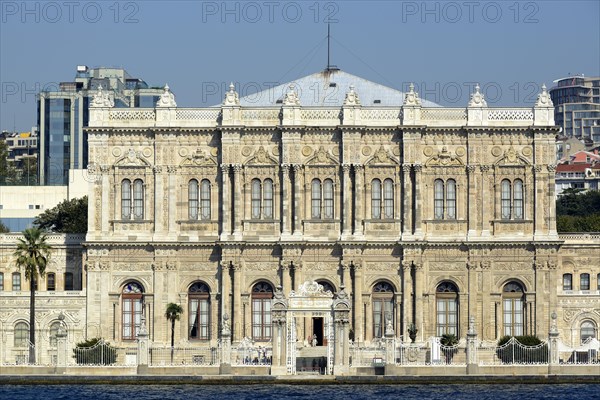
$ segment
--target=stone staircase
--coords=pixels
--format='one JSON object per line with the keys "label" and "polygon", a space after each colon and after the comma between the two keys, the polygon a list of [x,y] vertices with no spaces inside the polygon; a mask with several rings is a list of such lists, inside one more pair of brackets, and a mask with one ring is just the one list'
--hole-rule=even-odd
{"label": "stone staircase", "polygon": [[318,346],[316,347],[304,347],[297,350],[296,357],[296,366],[297,374],[302,374],[313,375],[324,374],[327,363],[327,346]]}

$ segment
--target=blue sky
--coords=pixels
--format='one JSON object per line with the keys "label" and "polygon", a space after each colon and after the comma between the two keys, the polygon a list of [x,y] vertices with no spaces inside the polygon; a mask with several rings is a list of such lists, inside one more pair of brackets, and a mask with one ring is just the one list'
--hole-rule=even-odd
{"label": "blue sky", "polygon": [[180,107],[199,107],[219,103],[229,82],[235,81],[242,95],[322,70],[326,64],[326,20],[332,23],[332,62],[345,71],[404,91],[413,81],[423,97],[447,106],[465,106],[475,81],[480,83],[491,106],[532,105],[543,81],[550,87],[553,80],[571,74],[600,75],[600,2],[596,1],[285,1],[58,1],[28,2],[0,0],[0,129],[28,130],[36,124],[35,92],[41,88],[56,86],[57,82],[73,80],[77,65],[100,66],[120,66],[154,86],[170,85]]}

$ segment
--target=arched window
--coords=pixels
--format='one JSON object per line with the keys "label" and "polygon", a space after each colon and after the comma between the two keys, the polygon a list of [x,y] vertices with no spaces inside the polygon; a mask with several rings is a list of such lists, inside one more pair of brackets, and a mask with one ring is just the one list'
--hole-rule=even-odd
{"label": "arched window", "polygon": [[263,217],[267,219],[273,219],[273,181],[270,179],[265,179],[263,183]]}
{"label": "arched window", "polygon": [[200,202],[201,212],[200,216],[202,220],[211,220],[211,188],[210,181],[206,179],[201,180],[200,193]]}
{"label": "arched window", "polygon": [[513,196],[513,203],[514,219],[523,219],[524,215],[524,208],[523,203],[524,205],[523,192],[523,182],[518,179],[514,181]]}
{"label": "arched window", "polygon": [[588,320],[581,322],[580,331],[580,339],[581,343],[585,342],[586,341],[590,338],[595,338],[596,336],[596,327],[594,322],[589,320]]}
{"label": "arched window", "polygon": [[436,179],[434,183],[434,215],[435,219],[444,219],[444,185],[442,179]]}
{"label": "arched window", "polygon": [[511,219],[511,185],[510,181],[505,179],[501,183],[501,219]]}
{"label": "arched window", "polygon": [[456,183],[453,179],[449,179],[446,183],[446,219],[456,219]]}
{"label": "arched window", "polygon": [[0,291],[4,291],[4,275],[1,271],[0,274]]}
{"label": "arched window", "polygon": [[330,179],[326,179],[324,182],[323,194],[324,202],[324,219],[334,219],[334,209],[333,204],[334,204],[333,181]]}
{"label": "arched window", "polygon": [[582,273],[580,276],[580,290],[590,290],[590,274],[588,273]]}
{"label": "arched window", "polygon": [[383,193],[384,203],[383,212],[384,218],[389,219],[394,219],[394,192],[393,181],[390,179],[385,179],[384,182]]}
{"label": "arched window", "polygon": [[136,282],[129,282],[123,287],[122,294],[122,340],[135,340],[141,324],[141,318],[143,311],[143,287]]}
{"label": "arched window", "polygon": [[74,290],[74,286],[73,273],[69,272],[66,272],[65,275],[65,286],[64,290],[69,291]]}
{"label": "arched window", "polygon": [[189,300],[189,326],[188,324],[189,339],[195,339],[206,340],[210,339],[210,291],[208,286],[204,283],[200,282],[196,282],[190,287],[188,292]]}
{"label": "arched window", "polygon": [[188,188],[188,216],[190,220],[198,220],[199,204],[199,188],[198,181],[194,179],[189,181]]}
{"label": "arched window", "polygon": [[313,179],[311,186],[312,190],[311,191],[311,217],[314,219],[321,219],[321,182],[317,179]]}
{"label": "arched window", "polygon": [[379,179],[374,179],[371,184],[371,199],[372,219],[381,219],[381,183]]}
{"label": "arched window", "polygon": [[271,306],[273,295],[273,288],[268,282],[259,282],[252,288],[252,335],[254,340],[263,341],[267,341],[271,339]]}
{"label": "arched window", "polygon": [[506,284],[503,289],[503,306],[504,336],[523,336],[526,329],[525,312],[524,291],[522,285],[515,281],[511,281]]}
{"label": "arched window", "polygon": [[133,187],[130,180],[124,179],[121,185],[121,203],[122,219],[127,220],[129,219],[142,220],[144,216],[144,185],[142,179],[136,179],[133,183]]}
{"label": "arched window", "polygon": [[143,206],[144,198],[143,181],[139,179],[135,179],[133,187],[133,213],[134,219],[138,220],[142,220],[144,215],[144,208]]}
{"label": "arched window", "polygon": [[563,274],[563,290],[572,290],[572,274]]}
{"label": "arched window", "polygon": [[459,337],[458,326],[459,311],[458,288],[454,283],[446,281],[439,284],[436,289],[436,302],[437,310],[436,333],[438,337],[440,337],[445,334],[452,334]]}
{"label": "arched window", "polygon": [[131,182],[127,179],[123,179],[121,186],[121,199],[122,219],[126,220],[131,219]]}
{"label": "arched window", "polygon": [[56,347],[57,345],[57,337],[56,337],[60,326],[60,322],[59,321],[55,321],[50,325],[49,334],[49,343],[50,347]]}
{"label": "arched window", "polygon": [[25,322],[19,322],[15,325],[14,338],[14,347],[27,347],[29,340],[29,325]]}
{"label": "arched window", "polygon": [[379,338],[383,337],[388,319],[394,324],[394,294],[395,290],[392,285],[386,282],[379,282],[374,285],[372,294],[373,314],[373,337]]}
{"label": "arched window", "polygon": [[56,283],[55,274],[53,273],[48,273],[46,277],[47,279],[47,290],[50,291],[55,291],[56,287]]}
{"label": "arched window", "polygon": [[260,219],[261,207],[261,183],[259,179],[253,179],[251,183],[251,219]]}
{"label": "arched window", "polygon": [[18,272],[14,272],[12,275],[12,291],[21,291],[21,274]]}

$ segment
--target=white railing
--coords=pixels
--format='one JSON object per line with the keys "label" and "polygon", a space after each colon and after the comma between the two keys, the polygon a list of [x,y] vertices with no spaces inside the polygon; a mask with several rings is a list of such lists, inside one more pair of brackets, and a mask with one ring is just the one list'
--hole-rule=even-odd
{"label": "white railing", "polygon": [[423,108],[421,111],[421,118],[426,121],[444,120],[459,121],[466,122],[467,118],[467,112],[465,108]]}
{"label": "white railing", "polygon": [[216,121],[220,114],[221,110],[220,108],[205,108],[201,109],[187,108],[177,108],[176,111],[176,120],[184,120],[188,121],[192,120],[205,121]]}
{"label": "white railing", "polygon": [[231,364],[237,366],[270,366],[272,363],[272,348],[270,345],[266,346],[257,345],[247,346],[243,345],[233,346],[231,350]]}
{"label": "white railing", "polygon": [[100,340],[91,347],[75,347],[68,363],[72,366],[131,366],[137,364],[137,348],[119,347],[114,346],[104,340]]}
{"label": "white railing", "polygon": [[381,365],[386,362],[385,358],[386,350],[382,343],[381,344],[376,342],[370,346],[361,346],[353,344],[350,345],[350,365],[354,367],[369,367]]}
{"label": "white railing", "polygon": [[500,346],[495,344],[487,345],[481,345],[477,350],[478,359],[480,365],[541,365],[548,364],[549,356],[549,347],[547,342],[543,340],[540,344],[533,346],[527,346],[520,343],[515,337],[511,337],[509,341]]}
{"label": "white railing", "polygon": [[155,121],[155,109],[116,109],[111,109],[108,116],[108,120],[129,121]]}
{"label": "white railing", "polygon": [[600,364],[600,343],[597,338],[590,337],[578,347],[572,347],[566,344],[559,339],[558,344],[558,354],[559,363],[564,364]]}
{"label": "white railing", "polygon": [[512,109],[511,108],[495,109],[492,108],[488,110],[488,120],[495,121],[533,121],[534,115],[531,109],[516,108]]}
{"label": "white railing", "polygon": [[218,365],[220,361],[218,355],[217,348],[208,346],[202,347],[182,347],[152,346],[149,350],[149,363],[153,366],[169,366],[192,365]]}

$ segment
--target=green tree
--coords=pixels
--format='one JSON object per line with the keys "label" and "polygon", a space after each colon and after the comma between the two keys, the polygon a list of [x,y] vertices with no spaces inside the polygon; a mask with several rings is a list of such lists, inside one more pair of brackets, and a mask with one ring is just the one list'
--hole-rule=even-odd
{"label": "green tree", "polygon": [[600,191],[590,191],[584,192],[580,189],[566,189],[559,197],[556,202],[557,218],[557,228],[558,232],[596,232],[600,231]]}
{"label": "green tree", "polygon": [[33,221],[34,226],[46,231],[61,233],[87,233],[88,198],[85,196],[78,199],[65,200],[53,208],[46,210]]}
{"label": "green tree", "polygon": [[30,228],[23,231],[23,238],[20,238],[17,244],[17,248],[14,254],[16,260],[16,264],[19,269],[24,268],[25,272],[25,277],[30,283],[30,317],[29,328],[31,346],[29,350],[29,363],[34,365],[35,361],[35,292],[38,276],[43,276],[50,256],[51,246],[46,242],[47,238],[43,231],[37,228]]}
{"label": "green tree", "polygon": [[0,221],[0,233],[9,233],[10,231],[10,230],[6,225],[1,222],[3,221]]}
{"label": "green tree", "polygon": [[165,315],[166,319],[171,322],[171,364],[173,363],[174,343],[175,321],[180,319],[180,315],[183,313],[183,309],[180,305],[173,303],[169,303],[166,310]]}

